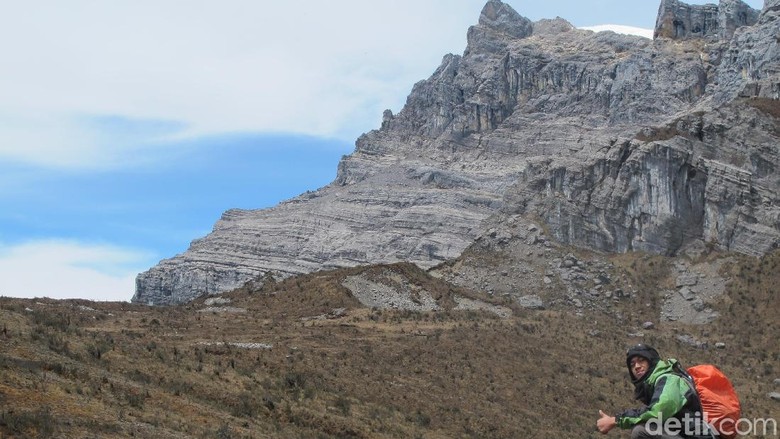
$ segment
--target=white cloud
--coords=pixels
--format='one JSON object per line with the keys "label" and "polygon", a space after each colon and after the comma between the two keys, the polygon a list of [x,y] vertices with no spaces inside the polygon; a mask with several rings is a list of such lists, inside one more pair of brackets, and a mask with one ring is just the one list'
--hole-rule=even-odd
{"label": "white cloud", "polygon": [[7,5],[0,19],[0,51],[3,55],[3,67],[0,71],[0,158],[52,167],[109,167],[124,163],[129,149],[160,142],[161,135],[140,135],[131,142],[112,142],[89,118],[113,116],[128,120],[167,121],[179,123],[179,137],[241,131],[264,132],[287,132],[354,140],[360,133],[379,126],[383,109],[399,110],[413,83],[430,75],[447,51],[459,53],[465,48],[465,31],[478,17],[483,0],[399,0],[395,2],[367,2],[363,0],[276,2],[251,0],[207,1],[120,0],[111,2],[73,1],[19,2]]}
{"label": "white cloud", "polygon": [[129,301],[135,290],[135,275],[149,264],[149,256],[140,252],[111,246],[86,244],[74,241],[58,240],[30,241],[12,246],[0,246],[0,296],[29,298],[38,297],[46,297],[58,299],[77,298],[99,301]]}
{"label": "white cloud", "polygon": [[610,24],[603,25],[599,25],[582,27],[579,29],[590,30],[595,32],[608,31],[612,31],[621,34],[634,35],[650,39],[654,38],[653,37],[654,30],[630,26]]}

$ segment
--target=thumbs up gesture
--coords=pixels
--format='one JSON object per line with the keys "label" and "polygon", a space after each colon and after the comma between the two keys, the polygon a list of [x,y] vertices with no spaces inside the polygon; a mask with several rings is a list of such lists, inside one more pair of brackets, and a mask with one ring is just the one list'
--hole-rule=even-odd
{"label": "thumbs up gesture", "polygon": [[601,410],[599,410],[599,415],[600,417],[597,422],[597,430],[603,434],[607,434],[610,430],[616,426],[616,420],[614,416],[608,415]]}

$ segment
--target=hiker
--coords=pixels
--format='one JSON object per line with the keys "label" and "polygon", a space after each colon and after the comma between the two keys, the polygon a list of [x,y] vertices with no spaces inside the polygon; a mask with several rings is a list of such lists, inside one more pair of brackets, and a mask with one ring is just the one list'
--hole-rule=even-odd
{"label": "hiker", "polygon": [[662,360],[656,349],[644,344],[639,344],[627,350],[626,362],[631,380],[635,387],[634,397],[646,405],[640,409],[629,409],[611,417],[599,409],[600,417],[597,422],[597,430],[605,435],[616,426],[625,429],[631,429],[631,439],[648,438],[672,439],[677,438],[718,438],[709,432],[709,428],[701,418],[701,406],[696,392],[685,378],[678,374],[677,359]]}

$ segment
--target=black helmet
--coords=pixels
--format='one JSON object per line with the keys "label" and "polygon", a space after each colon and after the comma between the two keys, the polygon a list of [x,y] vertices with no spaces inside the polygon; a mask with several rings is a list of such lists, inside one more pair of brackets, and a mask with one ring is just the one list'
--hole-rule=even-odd
{"label": "black helmet", "polygon": [[631,359],[634,357],[639,356],[645,359],[649,362],[649,371],[642,378],[643,381],[654,369],[661,358],[657,351],[651,346],[640,343],[628,349],[626,355],[626,363],[629,373],[633,381],[635,378],[631,369]]}

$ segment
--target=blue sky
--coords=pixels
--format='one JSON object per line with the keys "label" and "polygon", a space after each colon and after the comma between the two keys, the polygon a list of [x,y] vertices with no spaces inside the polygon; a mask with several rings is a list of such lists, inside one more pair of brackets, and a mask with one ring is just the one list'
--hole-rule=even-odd
{"label": "blue sky", "polygon": [[[207,234],[222,212],[230,208],[263,208],[328,183],[335,177],[338,159],[352,151],[356,137],[379,126],[384,108],[398,113],[414,83],[430,76],[446,53],[463,53],[467,28],[477,22],[484,0],[397,0],[391,3],[350,0],[281,2],[262,0],[193,1],[155,0],[119,0],[108,2],[46,0],[35,2],[6,2],[0,22],[0,53],[4,53],[0,77],[0,295],[18,297],[85,298],[95,300],[129,300],[133,293],[135,275],[166,258],[185,251],[191,241]],[[660,0],[550,0],[544,1],[504,1],[531,20],[561,16],[579,27],[612,24],[652,29]],[[759,9],[764,2],[755,0],[747,3]]]}

